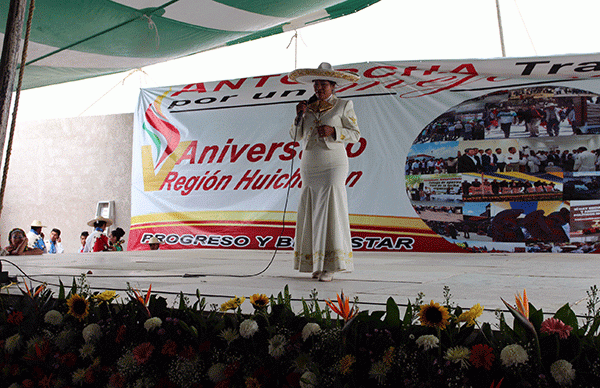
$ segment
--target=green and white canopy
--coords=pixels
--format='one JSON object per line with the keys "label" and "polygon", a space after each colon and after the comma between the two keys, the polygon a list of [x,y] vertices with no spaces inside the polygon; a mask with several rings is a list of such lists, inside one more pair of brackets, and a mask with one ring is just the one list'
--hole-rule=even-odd
{"label": "green and white canopy", "polygon": [[[36,0],[26,66],[23,89],[32,88],[124,71],[220,47],[257,39],[343,16],[364,8],[380,0],[105,0]],[[0,0],[0,15],[7,17],[10,0]],[[5,21],[0,27],[4,33]]]}

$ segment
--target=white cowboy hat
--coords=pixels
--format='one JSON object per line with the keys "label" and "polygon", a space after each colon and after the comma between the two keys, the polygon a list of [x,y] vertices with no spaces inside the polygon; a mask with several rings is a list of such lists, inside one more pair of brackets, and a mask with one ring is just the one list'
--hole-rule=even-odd
{"label": "white cowboy hat", "polygon": [[41,221],[37,220],[33,220],[30,226],[33,227],[45,227],[47,226],[43,225]]}
{"label": "white cowboy hat", "polygon": [[148,244],[162,244],[162,242],[158,240],[158,238],[154,236],[149,239]]}
{"label": "white cowboy hat", "polygon": [[359,75],[351,72],[334,70],[330,64],[326,62],[322,62],[317,69],[297,69],[288,74],[289,79],[293,81],[305,84],[312,84],[313,81],[320,80],[325,80],[334,82],[339,86],[356,82],[360,79]]}
{"label": "white cowboy hat", "polygon": [[93,227],[95,222],[102,221],[106,222],[106,225],[107,227],[112,225],[113,223],[113,221],[107,218],[101,217],[103,216],[99,216],[87,222],[87,226],[88,225]]}

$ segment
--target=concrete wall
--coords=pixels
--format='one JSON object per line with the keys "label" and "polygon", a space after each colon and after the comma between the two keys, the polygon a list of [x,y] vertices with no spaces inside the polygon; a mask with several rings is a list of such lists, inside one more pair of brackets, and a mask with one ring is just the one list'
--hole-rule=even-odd
{"label": "concrete wall", "polygon": [[0,246],[8,245],[8,232],[16,226],[28,231],[32,220],[38,219],[48,227],[43,229],[47,239],[52,228],[59,228],[62,232],[62,241],[66,252],[78,252],[80,247],[79,237],[82,230],[92,231],[86,223],[94,217],[98,201],[115,201],[115,227],[121,227],[128,233],[124,236],[127,241],[130,226],[132,141],[133,113],[117,115],[17,122],[13,144],[3,208],[0,220]]}

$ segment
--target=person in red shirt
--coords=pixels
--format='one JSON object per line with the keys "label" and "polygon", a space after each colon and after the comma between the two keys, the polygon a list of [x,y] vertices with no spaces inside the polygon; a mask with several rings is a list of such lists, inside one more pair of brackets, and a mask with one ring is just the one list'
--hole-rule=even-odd
{"label": "person in red shirt", "polygon": [[104,232],[107,227],[113,224],[112,220],[99,216],[86,223],[90,226],[94,227],[94,231],[87,237],[85,246],[83,252],[101,252],[107,250],[109,243],[108,236]]}

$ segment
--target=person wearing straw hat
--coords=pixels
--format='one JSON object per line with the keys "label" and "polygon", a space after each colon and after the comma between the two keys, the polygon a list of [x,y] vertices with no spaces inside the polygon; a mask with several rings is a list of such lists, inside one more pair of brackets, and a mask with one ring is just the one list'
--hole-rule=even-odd
{"label": "person wearing straw hat", "polygon": [[345,183],[348,173],[348,160],[345,148],[346,144],[359,141],[360,133],[352,101],[338,98],[334,93],[336,87],[358,81],[359,76],[353,73],[334,70],[329,63],[322,63],[317,69],[296,69],[289,74],[290,80],[305,84],[312,84],[315,94],[307,101],[302,101],[295,106],[297,115],[290,131],[291,138],[303,141],[303,155],[301,159],[301,170],[302,186],[298,208],[295,239],[294,269],[311,273],[313,277],[322,281],[332,281],[334,272],[353,271],[353,258]]}
{"label": "person wearing straw hat", "polygon": [[28,244],[27,245],[29,249],[36,249],[34,248],[40,249],[43,253],[47,253],[47,248],[44,242],[44,235],[42,232],[42,228],[46,227],[41,221],[37,220],[33,220],[30,226],[31,228],[29,232],[28,232],[26,236],[28,240]]}
{"label": "person wearing straw hat", "polygon": [[109,244],[108,236],[104,233],[105,229],[113,224],[112,220],[105,218],[101,216],[97,216],[97,217],[87,222],[88,225],[93,227],[94,231],[87,237],[83,252],[100,252],[106,250]]}
{"label": "person wearing straw hat", "polygon": [[148,241],[148,245],[150,250],[159,250],[161,242],[157,237],[153,236]]}

